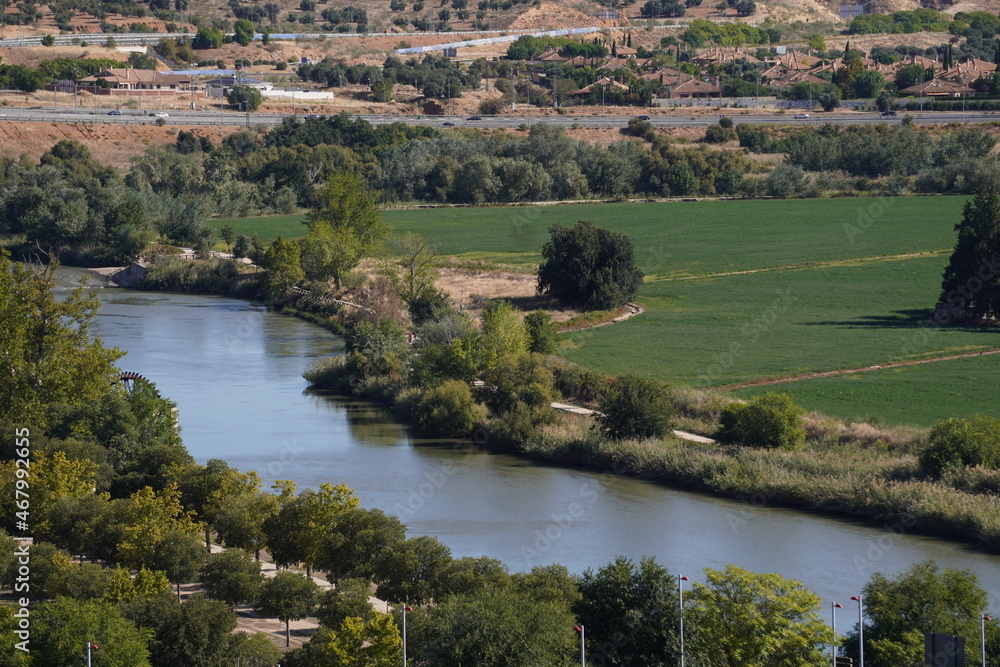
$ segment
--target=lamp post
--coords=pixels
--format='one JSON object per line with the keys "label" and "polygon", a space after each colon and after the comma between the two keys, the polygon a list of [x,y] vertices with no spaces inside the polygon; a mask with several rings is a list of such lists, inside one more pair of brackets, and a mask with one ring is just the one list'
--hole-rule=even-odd
{"label": "lamp post", "polygon": [[832,666],[836,667],[836,655],[837,651],[836,630],[836,610],[844,607],[840,604],[835,602],[831,603],[832,626],[833,636],[834,634],[833,642],[831,646],[832,662]]}
{"label": "lamp post", "polygon": [[678,574],[678,586],[679,600],[678,604],[679,614],[679,636],[680,658],[680,666],[684,667],[684,636],[683,613],[683,581],[689,581],[688,577]]}
{"label": "lamp post", "polygon": [[986,666],[986,655],[985,632],[985,625],[987,621],[991,621],[993,619],[989,616],[983,615],[980,620],[981,620],[981,666],[984,667]]}
{"label": "lamp post", "polygon": [[582,625],[573,627],[575,631],[579,632],[580,636],[580,661],[581,667],[586,667],[585,642],[585,627]]}
{"label": "lamp post", "polygon": [[863,596],[861,594],[851,597],[850,600],[858,602],[859,634],[859,667],[864,667],[864,647],[863,624]]}
{"label": "lamp post", "polygon": [[412,611],[412,607],[406,606],[402,606],[402,661],[403,667],[406,667],[407,663],[407,651],[406,628],[406,611]]}
{"label": "lamp post", "polygon": [[86,663],[87,667],[91,667],[91,657],[92,651],[99,650],[99,646],[88,641],[86,644]]}

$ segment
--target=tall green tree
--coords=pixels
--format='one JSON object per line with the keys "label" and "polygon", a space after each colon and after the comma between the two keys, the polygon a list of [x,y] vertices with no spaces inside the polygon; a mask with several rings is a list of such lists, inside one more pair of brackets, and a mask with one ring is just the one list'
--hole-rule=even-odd
{"label": "tall green tree", "polygon": [[106,602],[68,598],[60,598],[44,604],[32,611],[33,624],[30,648],[33,664],[55,667],[76,667],[82,663],[85,642],[92,642],[100,647],[99,664],[111,667],[149,667],[150,652],[147,645],[151,632],[136,627],[134,623],[122,617],[114,605]]}
{"label": "tall green tree", "polygon": [[234,41],[243,46],[249,45],[254,36],[254,25],[249,19],[238,19],[234,26]]}
{"label": "tall green tree", "polygon": [[118,374],[114,362],[123,355],[118,349],[108,349],[90,333],[99,304],[96,297],[77,288],[64,298],[56,299],[55,262],[46,267],[32,267],[12,262],[6,250],[0,250],[0,411],[0,424],[44,425],[49,419],[48,407],[54,404],[77,406],[99,399],[110,391],[111,384]]}
{"label": "tall green tree", "polygon": [[672,395],[669,386],[658,380],[629,374],[616,378],[602,398],[600,404],[600,410],[603,414],[599,420],[606,434],[612,439],[635,439],[660,438],[670,433],[674,422],[675,409],[671,399]]}
{"label": "tall green tree", "polygon": [[391,616],[379,614],[367,618],[347,617],[338,628],[326,635],[322,648],[328,667],[394,667],[399,663],[402,652],[402,643],[400,631]]}
{"label": "tall green tree", "polygon": [[147,564],[151,569],[163,571],[176,588],[177,595],[180,596],[180,584],[194,581],[205,561],[208,551],[191,531],[175,529],[164,535],[154,546]]}
{"label": "tall green tree", "polygon": [[566,304],[597,310],[610,310],[620,307],[636,296],[644,274],[636,267],[633,244],[627,237],[593,225],[590,221],[582,220],[570,228],[560,225],[549,227],[550,239],[542,247],[542,262],[538,271],[538,292],[548,294]]}
{"label": "tall green tree", "polygon": [[820,616],[821,599],[798,583],[775,574],[758,574],[730,565],[723,571],[706,569],[708,584],[695,584],[685,607],[685,626],[693,629],[688,645],[691,654],[713,666],[738,667],[822,667],[830,662],[823,650],[833,641],[832,632]]}
{"label": "tall green tree", "polygon": [[137,625],[152,631],[152,640],[149,644],[153,667],[175,667],[179,665],[218,665],[231,664],[232,650],[237,637],[232,634],[237,622],[237,617],[224,602],[209,599],[199,593],[180,602],[176,596],[168,592],[150,597],[141,597],[120,606],[123,614]]}
{"label": "tall green tree", "polygon": [[388,549],[378,559],[375,581],[378,585],[377,594],[379,598],[392,602],[422,604],[436,598],[440,592],[452,560],[449,548],[433,537],[421,536],[403,541]]}
{"label": "tall green tree", "polygon": [[318,590],[316,583],[309,577],[286,570],[282,570],[264,583],[254,607],[262,615],[276,618],[285,623],[286,647],[290,646],[290,621],[300,619],[310,615],[314,609]]}
{"label": "tall green tree", "polygon": [[226,602],[232,609],[245,602],[256,600],[263,582],[261,575],[261,564],[251,558],[249,554],[241,549],[227,549],[210,557],[202,570],[200,578],[207,588],[209,597]]}
{"label": "tall green tree", "polygon": [[[864,634],[866,663],[878,667],[895,667],[924,664],[924,632],[934,632],[964,637],[968,664],[979,664],[979,619],[986,611],[987,593],[980,587],[976,576],[971,571],[939,567],[933,560],[916,564],[892,578],[876,572],[863,589],[866,621]],[[845,641],[846,655],[858,660],[858,651],[856,629]]]}
{"label": "tall green tree", "polygon": [[620,555],[613,562],[595,572],[591,570],[584,572],[579,585],[581,598],[574,607],[578,620],[584,625],[591,654],[601,654],[609,665],[671,665],[676,663],[679,653],[678,630],[678,609],[676,580],[652,558],[644,559],[637,565]]}
{"label": "tall green tree", "polygon": [[301,253],[299,245],[292,241],[286,241],[279,235],[267,249],[264,255],[262,265],[267,271],[266,282],[266,294],[269,301],[277,301],[288,295],[294,287],[304,279],[305,275],[301,263]]}
{"label": "tall green tree", "polygon": [[940,301],[949,304],[963,316],[978,318],[995,317],[1000,314],[1000,190],[991,186],[979,191],[973,199],[965,204],[962,221],[955,226],[958,236],[956,245],[943,275]]}
{"label": "tall green tree", "polygon": [[345,484],[335,485],[324,483],[316,490],[305,490],[296,496],[286,495],[278,512],[265,522],[264,529],[267,536],[268,549],[277,564],[285,566],[303,562],[309,571],[317,563],[340,514],[345,511],[359,507],[359,499]]}
{"label": "tall green tree", "polygon": [[370,580],[375,576],[374,560],[384,551],[402,542],[405,538],[405,528],[398,518],[386,515],[380,510],[355,507],[338,512],[330,529],[329,534],[317,558],[316,567],[328,573],[335,583],[342,577],[361,577]]}
{"label": "tall green tree", "polygon": [[378,192],[373,190],[354,173],[340,172],[333,175],[316,194],[318,206],[308,214],[307,223],[311,228],[320,223],[327,223],[338,242],[354,249],[354,253],[350,260],[342,262],[337,273],[333,275],[338,287],[344,274],[355,267],[361,258],[373,256],[379,251],[389,229],[382,220],[380,211],[377,205]]}

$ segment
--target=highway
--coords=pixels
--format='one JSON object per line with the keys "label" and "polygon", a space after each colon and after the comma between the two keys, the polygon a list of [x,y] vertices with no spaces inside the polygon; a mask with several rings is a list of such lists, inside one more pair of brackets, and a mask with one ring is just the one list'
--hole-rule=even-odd
{"label": "highway", "polygon": [[[516,114],[497,116],[481,116],[477,121],[465,116],[450,116],[359,114],[355,115],[374,124],[397,122],[441,128],[452,127],[512,128],[544,122],[558,127],[605,128],[623,128],[634,115],[602,115],[599,111],[592,114]],[[122,109],[122,115],[108,115],[111,109],[99,107],[42,107],[28,108],[4,107],[0,110],[0,122],[35,122],[132,124],[153,123],[161,119],[150,115],[160,110],[141,110]],[[842,125],[902,123],[903,113],[893,117],[882,118],[877,112],[830,113],[810,112],[808,119],[796,118],[794,113],[771,113],[727,114],[735,123],[817,125],[829,123]],[[226,112],[179,109],[164,109],[168,116],[162,119],[164,124],[187,126],[275,126],[292,114]],[[929,112],[914,114],[914,122],[920,124],[1000,122],[1000,112]],[[704,127],[717,122],[720,115],[702,113],[695,115],[677,111],[669,114],[651,115],[649,121],[654,127]]]}

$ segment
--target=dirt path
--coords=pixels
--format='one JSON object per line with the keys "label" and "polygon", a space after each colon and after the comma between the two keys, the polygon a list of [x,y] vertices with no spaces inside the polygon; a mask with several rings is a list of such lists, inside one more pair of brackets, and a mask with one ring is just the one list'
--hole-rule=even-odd
{"label": "dirt path", "polygon": [[738,271],[713,273],[700,275],[658,279],[650,282],[668,282],[732,276],[784,270],[793,270],[811,268],[818,268],[847,265],[862,262],[869,262],[939,255],[952,252],[951,250],[936,250],[913,253],[856,258],[803,263]]}
{"label": "dirt path", "polygon": [[814,373],[803,374],[781,378],[759,379],[715,388],[721,390],[727,390],[759,386],[764,386],[840,375],[844,375],[900,367],[918,365],[971,357],[1000,354],[1000,349],[943,356],[924,359],[899,362],[892,362],[879,365]]}
{"label": "dirt path", "polygon": [[[590,409],[557,402],[552,402],[551,406],[553,409],[583,416],[592,417],[603,416],[603,413]],[[678,430],[672,430],[673,435],[678,438],[705,444],[714,444],[716,441],[710,438]]]}

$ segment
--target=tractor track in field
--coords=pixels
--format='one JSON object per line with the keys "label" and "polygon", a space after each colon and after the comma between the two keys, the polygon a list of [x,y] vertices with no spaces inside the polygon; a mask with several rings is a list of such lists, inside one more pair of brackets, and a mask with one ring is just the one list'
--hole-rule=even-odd
{"label": "tractor track in field", "polygon": [[870,262],[940,255],[951,252],[951,250],[934,250],[922,252],[855,258],[814,262],[807,262],[796,264],[745,270],[704,274],[691,276],[684,276],[669,278],[661,278],[649,281],[653,283],[662,282],[673,282],[733,276],[778,271],[831,267]]}
{"label": "tractor track in field", "polygon": [[739,383],[717,387],[718,390],[727,390],[787,383],[797,381],[866,372],[952,360],[973,357],[1000,354],[1000,349],[993,349],[976,352],[948,355],[923,359],[889,363],[849,369],[841,369],[830,371],[802,374],[780,378],[765,378]]}

